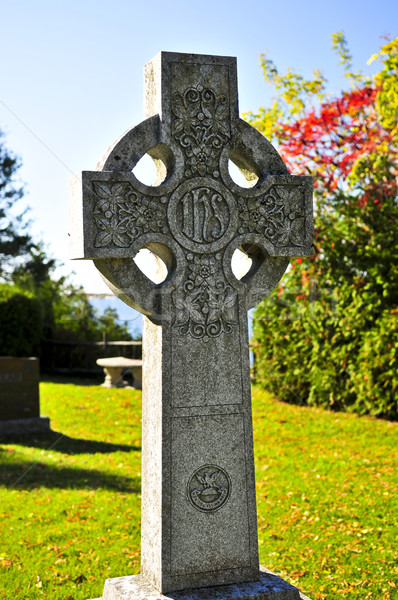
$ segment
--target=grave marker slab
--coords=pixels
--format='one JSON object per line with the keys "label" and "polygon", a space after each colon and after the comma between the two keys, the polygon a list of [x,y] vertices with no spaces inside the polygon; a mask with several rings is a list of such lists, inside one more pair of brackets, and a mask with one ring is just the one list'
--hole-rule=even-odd
{"label": "grave marker slab", "polygon": [[[288,266],[289,257],[313,254],[312,178],[290,176],[280,156],[264,137],[238,117],[236,58],[162,52],[145,66],[145,121],[129,131],[111,147],[95,172],[85,171],[71,182],[71,254],[74,259],[92,259],[114,294],[144,314],[143,378],[142,509],[141,577],[107,580],[103,600],[142,598],[144,581],[155,591],[171,597],[185,597],[183,590],[216,586],[220,597],[230,597],[226,586],[234,586],[236,597],[244,598],[249,587],[256,598],[282,600],[301,598],[297,588],[266,590],[259,569],[251,409],[247,311],[273,290]],[[141,248],[150,248],[167,266],[167,276],[161,284],[155,284],[142,273],[133,259]],[[157,163],[159,176],[155,186],[145,186],[131,172],[146,151]],[[252,260],[250,271],[239,281],[231,269],[232,255],[240,247]],[[240,187],[230,176],[228,165],[230,158],[241,170],[252,187]]]}
{"label": "grave marker slab", "polygon": [[0,357],[0,435],[13,435],[44,432],[49,430],[49,418],[40,417],[39,386],[39,359],[32,357],[27,358],[9,357]]}

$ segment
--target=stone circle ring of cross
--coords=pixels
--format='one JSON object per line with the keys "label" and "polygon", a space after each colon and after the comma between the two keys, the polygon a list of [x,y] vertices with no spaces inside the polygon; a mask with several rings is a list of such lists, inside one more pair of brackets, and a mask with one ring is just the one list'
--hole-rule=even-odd
{"label": "stone circle ring of cross", "polygon": [[[239,118],[235,58],[162,52],[145,67],[145,120],[125,133],[108,151],[95,172],[82,172],[82,182],[76,179],[72,183],[72,201],[71,216],[73,223],[72,258],[92,258],[110,288],[123,300],[157,323],[172,322],[182,334],[206,340],[228,332],[237,324],[236,312],[238,296],[242,296],[247,311],[272,291],[287,268],[290,257],[313,254],[312,177],[291,176],[276,150],[259,132]],[[148,248],[164,261],[168,274],[162,283],[156,284],[142,273],[133,259],[141,248]],[[156,163],[159,178],[153,186],[142,184],[131,171],[146,152]],[[242,279],[236,279],[231,268],[231,258],[238,247],[251,258],[251,267]],[[229,174],[229,159],[236,164],[247,179],[248,187],[237,185]]]}

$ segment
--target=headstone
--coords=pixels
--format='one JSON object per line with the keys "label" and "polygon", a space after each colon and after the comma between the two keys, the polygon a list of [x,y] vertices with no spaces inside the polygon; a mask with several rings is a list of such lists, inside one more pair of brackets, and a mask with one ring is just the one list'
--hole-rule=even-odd
{"label": "headstone", "polygon": [[[290,176],[280,156],[264,137],[239,118],[235,58],[162,52],[145,66],[145,121],[129,131],[111,147],[95,172],[85,171],[71,182],[71,258],[92,259],[114,294],[144,314],[142,452],[142,508],[141,575],[107,580],[103,600],[130,600],[167,593],[167,598],[209,597],[287,600],[302,597],[297,589],[259,568],[251,409],[247,311],[271,292],[287,268],[290,257],[313,254],[312,178]],[[141,248],[149,248],[167,265],[167,278],[158,285],[144,275],[133,260]],[[146,151],[157,162],[159,178],[154,186],[145,186],[131,172]],[[231,269],[232,256],[239,247],[251,258],[251,268],[243,278],[237,279]],[[251,187],[241,187],[231,178],[228,167],[230,158],[241,170]],[[201,588],[220,586],[207,592]]]}
{"label": "headstone", "polygon": [[0,435],[14,435],[45,432],[49,430],[49,418],[40,417],[39,386],[39,359],[35,358],[0,357]]}

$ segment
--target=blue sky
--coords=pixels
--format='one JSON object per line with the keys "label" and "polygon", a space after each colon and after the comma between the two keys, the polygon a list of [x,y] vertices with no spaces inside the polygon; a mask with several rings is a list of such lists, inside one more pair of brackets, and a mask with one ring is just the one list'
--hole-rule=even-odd
{"label": "blue sky", "polygon": [[24,163],[19,173],[26,189],[26,201],[31,207],[34,234],[45,242],[49,251],[65,264],[65,270],[76,270],[76,278],[90,293],[106,290],[90,261],[69,262],[67,243],[67,180],[72,173],[93,169],[103,153],[115,138],[142,119],[142,66],[161,50],[237,56],[238,62],[238,79],[241,113],[269,103],[272,94],[262,77],[259,61],[259,54],[266,51],[282,71],[291,66],[309,77],[315,67],[321,69],[329,80],[329,91],[336,94],[346,85],[336,57],[331,49],[331,34],[343,28],[354,57],[354,66],[372,74],[378,66],[367,67],[366,61],[382,44],[381,36],[387,32],[392,38],[398,35],[398,2],[390,0],[281,1],[255,0],[251,2],[228,2],[224,0],[180,1],[74,0],[3,0],[1,7],[2,72],[0,88],[0,128],[5,132],[7,147],[19,155]]}

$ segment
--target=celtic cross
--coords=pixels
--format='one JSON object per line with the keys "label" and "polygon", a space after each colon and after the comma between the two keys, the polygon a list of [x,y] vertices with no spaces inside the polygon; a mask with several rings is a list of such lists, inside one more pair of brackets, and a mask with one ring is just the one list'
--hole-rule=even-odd
{"label": "celtic cross", "polygon": [[[141,574],[158,592],[251,581],[259,579],[247,319],[247,311],[270,293],[285,272],[291,256],[305,256],[313,253],[312,178],[289,175],[281,158],[268,141],[239,117],[235,58],[162,52],[145,66],[145,120],[114,143],[96,171],[86,171],[72,182],[71,203],[72,233],[72,258],[92,260],[113,292],[144,315],[142,513],[142,550]],[[148,248],[165,262],[168,276],[158,285],[144,275],[133,259],[141,248]],[[154,186],[144,185],[131,173],[138,161],[147,152],[158,165],[158,180]],[[249,271],[239,280],[232,271],[231,262],[235,250],[242,249],[252,261]],[[232,180],[228,166],[231,159],[249,181],[243,188]]]}

